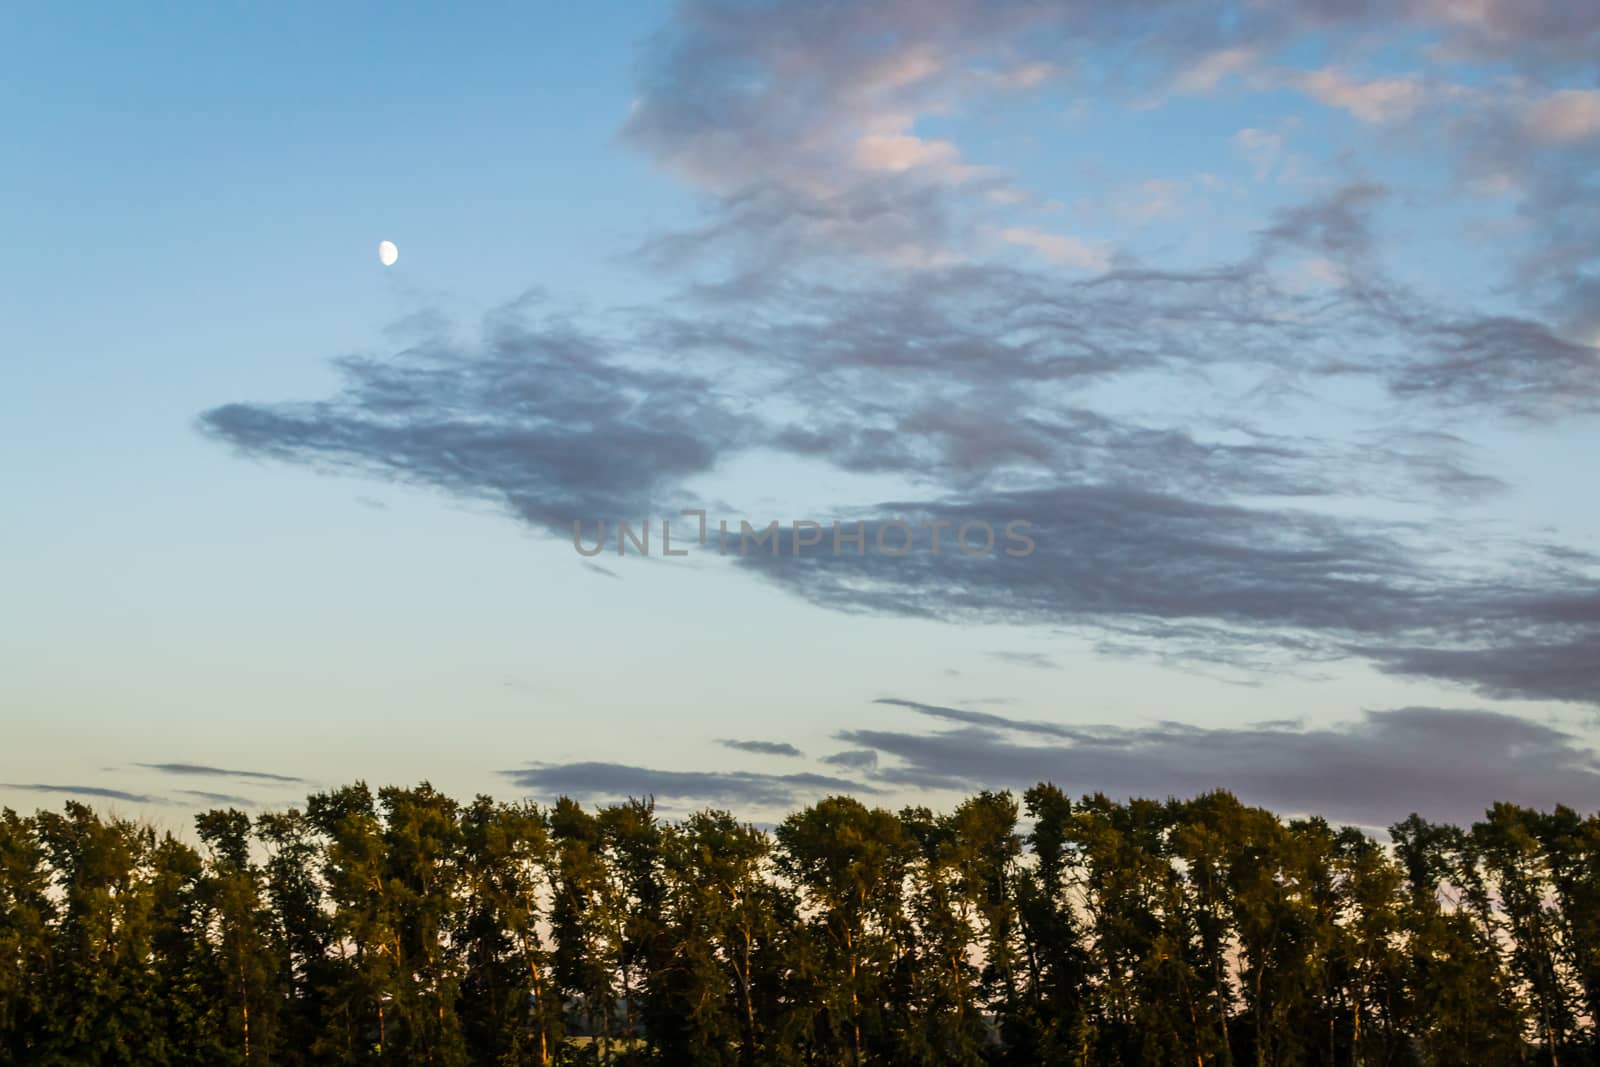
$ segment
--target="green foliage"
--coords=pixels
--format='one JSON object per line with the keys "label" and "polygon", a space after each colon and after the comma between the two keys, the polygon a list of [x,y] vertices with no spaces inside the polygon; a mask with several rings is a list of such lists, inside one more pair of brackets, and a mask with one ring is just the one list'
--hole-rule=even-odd
{"label": "green foliage", "polygon": [[944,815],[916,806],[896,814],[834,796],[789,815],[771,835],[718,810],[664,823],[647,799],[589,810],[565,797],[549,809],[479,797],[465,807],[425,785],[373,791],[361,783],[309,797],[305,809],[258,815],[219,809],[196,818],[198,847],[75,803],[30,817],[0,811],[0,1065],[534,1064],[803,1065],[1168,1065],[1284,1067],[1600,1063],[1600,816],[1497,804],[1469,829],[1429,823],[1414,815],[1390,828],[1391,845],[1313,817],[1286,822],[1220,791],[1184,801],[1072,799],[1055,786],[973,796]]}

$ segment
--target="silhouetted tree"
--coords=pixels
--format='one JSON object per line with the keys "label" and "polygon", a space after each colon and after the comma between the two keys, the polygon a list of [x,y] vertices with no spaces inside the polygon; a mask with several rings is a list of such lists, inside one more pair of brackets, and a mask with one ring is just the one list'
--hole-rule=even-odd
{"label": "silhouetted tree", "polygon": [[589,810],[565,797],[548,809],[479,797],[464,808],[427,785],[373,791],[360,783],[309,796],[303,812],[207,811],[195,820],[197,846],[76,803],[28,817],[0,810],[0,1064],[32,1065],[601,1064],[818,1067],[844,1065],[1311,1067],[1594,1066],[1600,989],[1600,816],[1496,804],[1468,830],[1411,817],[1391,827],[1389,844],[1314,817],[1285,821],[1220,791],[1181,801],[1073,799],[1049,783],[1023,793],[981,792],[942,814],[917,805],[895,814],[834,796],[789,815],[771,835],[718,810],[662,821],[648,798]]}

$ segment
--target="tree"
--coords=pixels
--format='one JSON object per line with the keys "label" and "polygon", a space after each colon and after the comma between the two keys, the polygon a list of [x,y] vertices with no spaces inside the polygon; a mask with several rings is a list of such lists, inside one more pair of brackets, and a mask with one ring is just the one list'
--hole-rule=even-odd
{"label": "tree", "polygon": [[465,974],[460,985],[463,1025],[475,1063],[511,1064],[549,1064],[562,1037],[562,1004],[550,976],[551,958],[541,942],[539,928],[543,913],[541,894],[552,852],[544,813],[534,804],[501,805],[482,795],[461,814],[464,905],[458,914],[456,935],[464,956]]}
{"label": "tree", "polygon": [[104,822],[84,805],[70,801],[62,814],[43,812],[36,817],[37,833],[49,859],[60,900],[53,969],[45,976],[48,1017],[35,1063],[137,1062],[160,1065],[172,1062],[174,1037],[165,1027],[165,1007],[151,962],[154,954],[152,914],[151,862],[157,839],[152,829],[119,818]]}
{"label": "tree", "polygon": [[1473,825],[1470,840],[1483,861],[1505,917],[1511,938],[1510,962],[1534,1011],[1535,1023],[1548,1060],[1552,1065],[1557,1064],[1576,1026],[1572,994],[1560,960],[1565,952],[1547,859],[1539,835],[1539,814],[1510,804],[1495,803],[1484,821]]}
{"label": "tree", "polygon": [[197,887],[197,900],[203,932],[201,941],[210,964],[214,1011],[220,1011],[219,1044],[230,1060],[245,1064],[274,1062],[280,1039],[280,1014],[288,994],[287,972],[272,937],[271,918],[263,900],[261,870],[251,861],[249,816],[235,809],[207,812],[195,818],[198,835],[209,851],[205,872]]}
{"label": "tree", "polygon": [[1017,905],[1028,978],[1025,1004],[1012,1013],[1007,1026],[1015,1063],[1086,1063],[1091,1042],[1086,999],[1090,963],[1072,901],[1073,856],[1071,852],[1073,807],[1069,798],[1055,785],[1042,783],[1024,792],[1024,808],[1034,826],[1026,841],[1035,862],[1023,870],[1017,883]]}
{"label": "tree", "polygon": [[1497,804],[1468,831],[1412,816],[1390,828],[1391,845],[1313,816],[1286,821],[1219,791],[1184,800],[1078,798],[1045,783],[1024,792],[1025,838],[1011,794],[984,791],[941,813],[916,805],[897,814],[834,796],[790,814],[771,834],[714,809],[664,821],[648,798],[589,809],[565,797],[550,808],[478,797],[464,808],[426,784],[371,790],[362,782],[309,796],[304,812],[208,811],[195,819],[195,843],[73,803],[28,817],[0,810],[0,1065],[503,1065],[849,1065],[1308,1067],[1582,1066],[1600,1061],[1594,1014],[1600,987],[1600,816]]}
{"label": "tree", "polygon": [[883,809],[870,809],[848,797],[829,797],[786,818],[777,829],[778,869],[800,889],[803,902],[817,916],[810,930],[818,964],[809,990],[825,1026],[815,1039],[841,1061],[856,1066],[865,1063],[869,1050],[890,1044],[882,1026],[885,988],[904,932],[903,883],[914,849],[897,818]]}
{"label": "tree", "polygon": [[614,978],[619,951],[617,905],[605,860],[601,823],[570,798],[562,797],[551,811],[549,821],[556,857],[550,872],[552,903],[550,918],[554,949],[554,975],[561,993],[581,1006],[584,1029],[608,1047],[617,1000]]}
{"label": "tree", "polygon": [[1425,1053],[1425,1062],[1441,1064],[1470,1063],[1522,1063],[1524,1013],[1501,962],[1495,933],[1471,907],[1460,908],[1460,888],[1476,879],[1474,856],[1457,827],[1433,825],[1414,814],[1389,829],[1397,855],[1406,872],[1408,895],[1400,920],[1408,958],[1394,1011],[1398,1024]]}
{"label": "tree", "polygon": [[53,935],[58,918],[57,907],[49,892],[52,875],[45,846],[40,839],[35,819],[21,817],[10,808],[0,810],[0,1064],[34,1063],[41,1056],[54,1009],[47,995],[47,983],[54,969]]}

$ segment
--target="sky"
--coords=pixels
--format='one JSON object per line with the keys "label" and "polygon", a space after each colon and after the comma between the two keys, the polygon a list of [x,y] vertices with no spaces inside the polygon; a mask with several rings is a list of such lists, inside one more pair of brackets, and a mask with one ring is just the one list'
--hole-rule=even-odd
{"label": "sky", "polygon": [[[26,810],[77,798],[176,827],[216,803],[269,810],[354,779],[541,800],[651,795],[669,817],[710,804],[761,821],[833,792],[893,807],[1054,780],[1069,792],[1166,797],[1228,787],[1248,802],[1380,828],[1413,812],[1467,823],[1493,801],[1600,808],[1600,498],[1593,492],[1600,382],[1600,8],[1554,0],[1200,2],[696,0],[562,10],[510,4],[212,4],[118,11],[23,2],[0,11],[0,479],[8,489],[0,527],[0,804]],[[738,530],[776,521],[777,538],[740,547]]]}

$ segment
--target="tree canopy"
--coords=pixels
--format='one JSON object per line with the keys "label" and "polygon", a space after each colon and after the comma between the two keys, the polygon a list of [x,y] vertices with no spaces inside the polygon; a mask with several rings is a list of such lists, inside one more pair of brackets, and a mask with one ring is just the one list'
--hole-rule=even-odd
{"label": "tree canopy", "polygon": [[1186,800],[1072,798],[1054,785],[975,795],[945,814],[914,806],[895,813],[836,795],[794,812],[769,833],[715,809],[665,821],[646,798],[591,809],[564,797],[550,807],[478,797],[465,806],[425,785],[372,790],[359,783],[310,796],[302,809],[252,814],[230,809],[199,814],[192,842],[75,803],[29,816],[0,811],[0,1064],[296,1065],[325,1064],[1019,1065],[1256,1067],[1600,1063],[1600,816],[1496,804],[1469,828],[1404,818],[1385,841],[1315,818],[1283,819],[1221,791]]}

